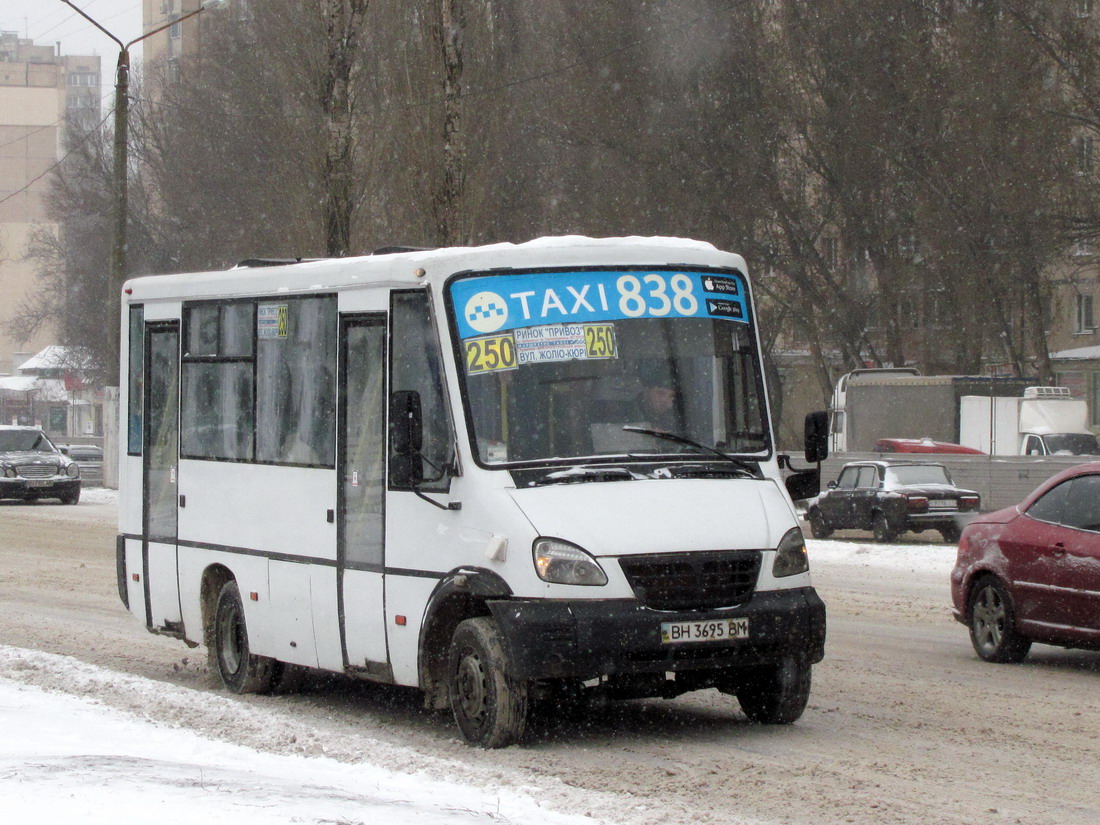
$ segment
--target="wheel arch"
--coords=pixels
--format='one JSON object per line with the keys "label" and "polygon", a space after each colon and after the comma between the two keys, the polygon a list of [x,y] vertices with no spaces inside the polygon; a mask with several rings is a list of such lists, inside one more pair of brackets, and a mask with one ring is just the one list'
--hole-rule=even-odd
{"label": "wheel arch", "polygon": [[200,600],[202,623],[202,639],[209,651],[214,649],[214,622],[219,594],[226,583],[236,578],[230,569],[222,564],[216,563],[210,565],[203,571],[200,587]]}
{"label": "wheel arch", "polygon": [[418,642],[419,682],[424,694],[426,707],[438,710],[446,709],[449,705],[446,671],[450,641],[458,625],[466,619],[492,616],[488,603],[492,599],[510,598],[512,590],[498,574],[484,569],[463,568],[449,572],[439,583],[428,600]]}

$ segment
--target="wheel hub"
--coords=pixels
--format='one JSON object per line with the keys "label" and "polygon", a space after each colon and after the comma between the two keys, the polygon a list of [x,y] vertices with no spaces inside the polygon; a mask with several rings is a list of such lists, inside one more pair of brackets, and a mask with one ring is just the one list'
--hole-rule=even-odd
{"label": "wheel hub", "polygon": [[470,719],[475,720],[481,719],[484,715],[487,699],[487,694],[484,669],[480,657],[473,653],[469,653],[460,660],[456,679],[462,712]]}

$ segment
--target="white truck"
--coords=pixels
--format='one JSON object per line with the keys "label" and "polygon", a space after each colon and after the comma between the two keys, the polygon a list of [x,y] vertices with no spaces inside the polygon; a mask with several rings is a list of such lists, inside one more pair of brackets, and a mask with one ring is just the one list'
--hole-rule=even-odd
{"label": "white truck", "polygon": [[965,396],[960,399],[960,443],[994,455],[1100,455],[1097,437],[1088,429],[1088,408],[1085,400],[1073,397],[1069,388],[1034,386],[1026,388],[1023,397],[1013,398],[978,396]]}

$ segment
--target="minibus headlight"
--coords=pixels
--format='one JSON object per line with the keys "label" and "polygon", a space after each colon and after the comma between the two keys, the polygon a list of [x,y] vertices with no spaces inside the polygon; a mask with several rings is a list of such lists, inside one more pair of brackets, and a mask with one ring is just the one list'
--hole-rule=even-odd
{"label": "minibus headlight", "polygon": [[785,577],[807,572],[809,568],[807,552],[803,535],[799,527],[794,527],[784,535],[778,546],[773,564],[773,576],[777,578]]}
{"label": "minibus headlight", "polygon": [[607,576],[599,565],[590,554],[575,545],[556,539],[542,538],[536,540],[533,546],[534,562],[538,576],[545,581],[558,584],[584,585],[597,586],[607,584]]}

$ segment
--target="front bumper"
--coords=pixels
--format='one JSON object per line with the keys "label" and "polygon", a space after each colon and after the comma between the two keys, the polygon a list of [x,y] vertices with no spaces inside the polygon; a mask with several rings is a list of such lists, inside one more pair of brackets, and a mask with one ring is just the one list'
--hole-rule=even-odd
{"label": "front bumper", "polygon": [[71,478],[67,476],[56,476],[51,478],[41,479],[33,479],[0,477],[0,499],[22,499],[27,500],[41,498],[58,498],[68,496],[80,489],[81,483],[80,478]]}
{"label": "front bumper", "polygon": [[[703,611],[656,611],[631,600],[501,600],[488,602],[500,629],[514,678],[522,679],[571,679],[584,681],[604,676],[721,670],[778,663],[783,657],[794,654],[814,664],[823,658],[826,629],[825,605],[812,587],[754,593],[752,599],[737,607]],[[660,628],[663,622],[705,621],[747,617],[750,629],[748,639],[704,642],[662,643]]]}

